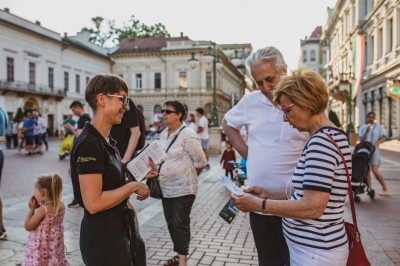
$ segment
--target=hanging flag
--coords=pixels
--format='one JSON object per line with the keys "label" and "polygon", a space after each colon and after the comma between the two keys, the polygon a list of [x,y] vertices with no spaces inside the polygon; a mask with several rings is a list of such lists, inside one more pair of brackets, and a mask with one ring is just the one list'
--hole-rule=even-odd
{"label": "hanging flag", "polygon": [[364,55],[365,45],[365,36],[364,34],[362,35],[357,35],[352,37],[352,54],[353,60],[354,72],[352,73],[355,78],[355,83],[351,85],[351,97],[354,101],[360,89],[362,80],[362,74],[364,65],[365,53]]}

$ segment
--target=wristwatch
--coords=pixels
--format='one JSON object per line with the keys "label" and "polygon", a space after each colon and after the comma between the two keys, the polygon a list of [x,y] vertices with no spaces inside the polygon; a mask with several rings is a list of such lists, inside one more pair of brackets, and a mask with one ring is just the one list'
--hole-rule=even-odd
{"label": "wristwatch", "polygon": [[267,214],[266,205],[266,200],[265,198],[262,202],[262,207],[261,212],[265,214]]}

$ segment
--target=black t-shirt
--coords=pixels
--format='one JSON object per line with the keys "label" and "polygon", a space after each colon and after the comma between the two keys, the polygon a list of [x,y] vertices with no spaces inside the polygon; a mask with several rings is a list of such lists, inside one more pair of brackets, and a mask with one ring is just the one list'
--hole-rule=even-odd
{"label": "black t-shirt", "polygon": [[[89,123],[88,123],[77,138],[73,147],[70,163],[71,169],[71,176],[74,194],[76,201],[84,208],[79,181],[79,175],[90,174],[102,174],[102,180],[103,184],[102,191],[114,190],[124,185],[125,181],[124,167],[121,161],[121,158],[115,146],[115,142],[110,136],[110,143],[108,143],[102,135]],[[126,205],[126,201],[124,201],[116,207],[118,207]]]}
{"label": "black t-shirt", "polygon": [[88,113],[87,115],[86,113],[84,114],[80,117],[79,118],[77,124],[77,129],[83,129],[86,123],[86,122],[90,122],[91,120],[91,118]]}
{"label": "black t-shirt", "polygon": [[[117,124],[113,125],[110,132],[111,137],[117,141],[116,146],[119,152],[121,157],[123,157],[127,149],[129,141],[129,139],[131,135],[130,129],[139,126],[139,123],[137,111],[135,105],[133,101],[129,100],[129,104],[130,110],[124,113],[123,117],[120,124]],[[132,157],[133,159],[133,154]]]}

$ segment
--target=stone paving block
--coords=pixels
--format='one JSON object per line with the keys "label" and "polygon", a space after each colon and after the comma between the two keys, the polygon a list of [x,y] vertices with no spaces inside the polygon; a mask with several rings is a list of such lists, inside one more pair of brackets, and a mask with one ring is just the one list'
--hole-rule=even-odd
{"label": "stone paving block", "polygon": [[216,261],[229,262],[234,263],[238,263],[239,261],[239,259],[233,258],[226,257],[228,258],[222,257],[216,257],[215,260]]}
{"label": "stone paving block", "polygon": [[392,259],[400,259],[400,255],[397,251],[393,250],[385,250],[385,253]]}
{"label": "stone paving block", "polygon": [[205,252],[198,251],[194,251],[194,253],[193,251],[189,258],[192,259],[196,259],[201,260],[205,253]]}
{"label": "stone paving block", "polygon": [[253,256],[251,255],[245,255],[233,254],[229,254],[228,257],[230,258],[234,258],[244,260],[253,260]]}
{"label": "stone paving block", "polygon": [[200,260],[200,264],[211,265],[213,262],[215,258],[215,256],[207,255],[206,255]]}

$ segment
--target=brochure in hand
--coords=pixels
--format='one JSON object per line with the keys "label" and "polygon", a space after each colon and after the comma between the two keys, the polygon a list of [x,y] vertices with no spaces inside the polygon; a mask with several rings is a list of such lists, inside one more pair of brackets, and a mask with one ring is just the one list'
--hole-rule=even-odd
{"label": "brochure in hand", "polygon": [[244,194],[243,190],[239,187],[230,179],[226,176],[224,175],[220,175],[222,176],[218,177],[218,180],[228,188],[233,194],[238,195],[242,195]]}
{"label": "brochure in hand", "polygon": [[[231,224],[239,210],[232,199],[230,199],[219,213],[219,216],[224,219],[227,223]],[[222,175],[217,179],[228,188],[230,192],[236,195],[242,195],[244,194],[243,190],[239,187],[230,179],[226,176]]]}
{"label": "brochure in hand", "polygon": [[220,212],[219,215],[222,218],[228,223],[231,224],[231,223],[234,219],[239,211],[239,210],[232,199],[230,199]]}
{"label": "brochure in hand", "polygon": [[149,144],[133,159],[127,164],[127,168],[131,174],[135,177],[136,181],[140,182],[148,174],[151,169],[148,158],[151,157],[156,165],[159,165],[163,160],[166,155],[166,153],[164,149],[156,139]]}

